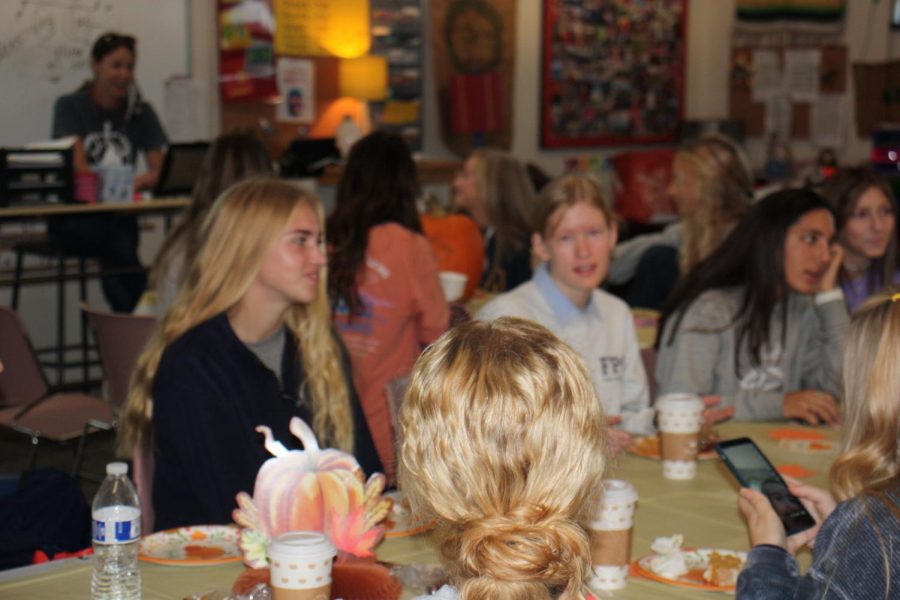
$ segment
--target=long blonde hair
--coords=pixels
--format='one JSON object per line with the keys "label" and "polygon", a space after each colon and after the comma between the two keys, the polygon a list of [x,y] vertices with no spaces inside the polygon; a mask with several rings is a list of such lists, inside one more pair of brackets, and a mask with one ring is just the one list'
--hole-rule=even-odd
{"label": "long blonde hair", "polygon": [[877,494],[888,488],[900,486],[900,376],[896,370],[900,360],[900,298],[894,301],[894,295],[900,293],[900,288],[893,287],[871,297],[853,316],[847,339],[843,365],[845,417],[842,452],[831,467],[831,486],[836,497],[845,500],[858,495]]}
{"label": "long blonde hair", "polygon": [[422,354],[415,366],[400,414],[402,436],[399,465],[400,482],[415,510],[436,518],[444,532],[441,552],[450,569],[461,600],[578,598],[591,561],[587,534],[580,525],[596,497],[605,465],[604,450],[605,429],[602,410],[583,362],[574,351],[539,324],[516,318],[501,318],[491,322],[472,321],[450,330]]}
{"label": "long blonde hair", "polygon": [[[180,220],[167,236],[150,270],[148,286],[152,289],[156,288],[161,278],[165,276],[176,255],[195,256],[200,243],[199,236],[201,227],[216,198],[230,185],[253,175],[275,175],[272,159],[264,143],[256,134],[245,130],[237,130],[220,136],[212,142],[201,164],[192,193],[192,202]],[[184,268],[183,272],[179,274],[178,281],[184,278],[188,269]]]}
{"label": "long blonde hair", "polygon": [[[264,258],[282,234],[288,222],[301,206],[309,206],[316,213],[320,228],[324,220],[320,200],[310,192],[286,182],[268,178],[252,178],[230,187],[218,198],[202,226],[199,251],[170,309],[159,325],[138,362],[124,411],[118,444],[119,453],[128,456],[137,443],[148,445],[152,436],[153,381],[163,353],[167,346],[193,327],[233,307],[244,295],[256,277]],[[301,385],[301,397],[306,393],[313,404],[313,426],[321,441],[348,451],[353,450],[353,428],[347,384],[343,374],[340,348],[332,333],[325,277],[320,277],[317,299],[307,305],[295,304],[286,313],[285,324],[297,341],[306,379]]]}
{"label": "long blonde hair", "polygon": [[683,242],[679,255],[680,274],[685,275],[698,263],[714,251],[748,209],[752,199],[753,183],[748,159],[737,144],[723,135],[713,134],[683,144],[677,151],[675,161],[688,165],[695,180],[696,212],[683,220]]}

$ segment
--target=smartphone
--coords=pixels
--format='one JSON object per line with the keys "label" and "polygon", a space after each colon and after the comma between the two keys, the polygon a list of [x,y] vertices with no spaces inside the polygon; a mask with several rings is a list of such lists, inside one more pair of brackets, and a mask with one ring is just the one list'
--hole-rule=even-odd
{"label": "smartphone", "polygon": [[788,536],[801,532],[814,526],[816,522],[797,497],[790,493],[785,482],[755,443],[748,437],[718,442],[715,447],[717,453],[742,486],[752,488],[764,494],[768,499],[781,520]]}

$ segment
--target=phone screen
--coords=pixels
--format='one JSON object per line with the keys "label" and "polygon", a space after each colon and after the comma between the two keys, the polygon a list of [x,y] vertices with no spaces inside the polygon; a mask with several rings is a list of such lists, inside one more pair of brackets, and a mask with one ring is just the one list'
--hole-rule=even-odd
{"label": "phone screen", "polygon": [[788,536],[814,526],[815,522],[797,497],[790,493],[784,481],[755,444],[748,438],[717,443],[717,451],[742,485],[753,488],[766,496],[783,523]]}

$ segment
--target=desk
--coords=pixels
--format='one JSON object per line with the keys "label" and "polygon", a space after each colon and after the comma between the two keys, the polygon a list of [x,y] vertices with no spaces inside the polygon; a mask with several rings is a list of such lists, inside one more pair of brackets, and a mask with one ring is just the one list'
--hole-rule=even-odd
{"label": "desk", "polygon": [[[34,220],[45,221],[52,216],[96,214],[120,214],[147,215],[176,213],[190,205],[191,199],[187,197],[178,197],[127,203],[71,203],[19,206],[0,208],[0,227],[5,222]],[[32,233],[5,233],[0,228],[0,252],[18,242],[42,238],[45,236]],[[53,282],[57,280],[55,275],[34,274],[23,278],[22,282],[28,284]],[[14,281],[12,276],[2,276],[0,280],[0,286],[10,285]],[[98,271],[92,270],[88,276],[93,277],[98,275]]]}
{"label": "desk", "polygon": [[0,222],[6,221],[30,219],[45,219],[51,216],[106,213],[123,214],[162,214],[179,211],[190,205],[191,200],[187,197],[179,197],[124,203],[69,203],[17,206],[0,208]]}
{"label": "desk", "polygon": [[[640,497],[635,518],[633,553],[635,559],[649,552],[650,543],[657,537],[683,532],[687,546],[749,550],[749,542],[744,522],[737,509],[737,485],[718,460],[700,461],[696,478],[689,481],[663,480],[659,461],[624,455],[613,461],[608,476],[629,480],[637,489]],[[65,597],[74,599],[89,598],[91,561],[75,559],[35,571],[12,573],[12,578],[0,571],[0,596],[6,600]],[[239,563],[207,568],[178,568],[142,563],[143,600],[184,597],[197,592],[229,588],[243,568]],[[781,447],[766,435],[775,428],[785,427],[784,423],[727,423],[718,427],[723,438],[746,436],[753,438],[775,465],[794,464],[816,472],[804,481],[823,487],[827,485],[827,471],[835,454],[798,454]],[[385,540],[378,549],[379,559],[398,563],[437,562],[437,555],[427,535],[408,538]],[[610,595],[613,599],[720,598],[719,594],[674,587],[648,580],[631,578],[626,588]],[[806,551],[799,557],[805,568],[811,559]],[[832,440],[837,438],[837,431],[824,431]],[[414,594],[409,590],[402,598],[412,598]]]}

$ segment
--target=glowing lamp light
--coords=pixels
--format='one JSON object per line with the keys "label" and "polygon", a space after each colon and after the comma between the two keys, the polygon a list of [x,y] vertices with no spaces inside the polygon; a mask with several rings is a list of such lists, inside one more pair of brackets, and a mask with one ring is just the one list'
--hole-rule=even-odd
{"label": "glowing lamp light", "polygon": [[384,100],[387,95],[387,59],[382,56],[365,56],[357,58],[341,60],[339,64],[339,86],[341,96],[354,98],[358,100],[373,101]]}
{"label": "glowing lamp light", "polygon": [[322,33],[318,43],[329,53],[340,58],[354,58],[367,54],[371,44],[369,13],[370,9],[368,0],[330,0],[328,26]]}

